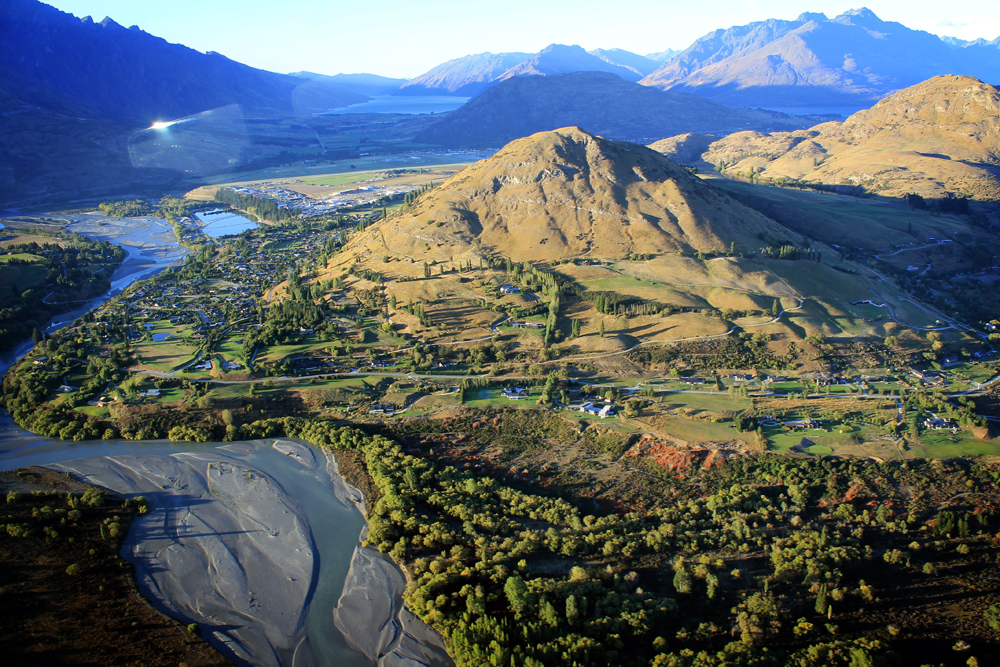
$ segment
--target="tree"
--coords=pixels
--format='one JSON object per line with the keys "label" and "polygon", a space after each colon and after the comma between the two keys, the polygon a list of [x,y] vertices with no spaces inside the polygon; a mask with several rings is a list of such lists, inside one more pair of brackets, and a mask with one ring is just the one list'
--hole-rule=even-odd
{"label": "tree", "polygon": [[605,328],[603,319],[602,319],[599,324],[599,335],[602,339],[603,338],[605,337]]}
{"label": "tree", "polygon": [[884,345],[887,347],[892,348],[896,346],[898,341],[895,336],[887,336],[884,341]]}
{"label": "tree", "polygon": [[558,626],[560,619],[556,610],[552,603],[546,600],[542,605],[539,616],[541,620],[551,627],[555,627]]}
{"label": "tree", "polygon": [[828,589],[827,584],[823,583],[820,587],[817,596],[815,606],[815,611],[819,614],[827,614],[828,605],[827,601]]}
{"label": "tree", "polygon": [[[579,614],[579,607],[577,599],[575,595],[570,595],[566,600],[566,617],[568,622],[572,624],[578,620]],[[997,610],[1000,610],[999,606]],[[999,614],[997,618],[1000,618]]]}
{"label": "tree", "polygon": [[524,611],[526,606],[527,588],[522,577],[515,575],[507,578],[504,588],[505,593],[512,610],[519,615]]}
{"label": "tree", "polygon": [[42,334],[36,326],[32,331],[32,337],[33,341],[36,345],[42,342],[44,339]]}
{"label": "tree", "polygon": [[689,572],[687,571],[683,561],[680,561],[674,565],[675,573],[673,580],[673,586],[678,593],[690,593],[692,590],[693,581]]}

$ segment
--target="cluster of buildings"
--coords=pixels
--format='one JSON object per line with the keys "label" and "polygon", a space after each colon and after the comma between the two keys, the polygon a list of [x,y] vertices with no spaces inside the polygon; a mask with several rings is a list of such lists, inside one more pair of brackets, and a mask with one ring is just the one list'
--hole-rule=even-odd
{"label": "cluster of buildings", "polygon": [[261,184],[237,186],[229,186],[232,190],[241,194],[267,199],[275,202],[280,207],[298,211],[301,216],[305,217],[333,213],[340,209],[354,205],[354,203],[346,200],[328,199],[318,200],[280,185],[267,183],[269,184]]}

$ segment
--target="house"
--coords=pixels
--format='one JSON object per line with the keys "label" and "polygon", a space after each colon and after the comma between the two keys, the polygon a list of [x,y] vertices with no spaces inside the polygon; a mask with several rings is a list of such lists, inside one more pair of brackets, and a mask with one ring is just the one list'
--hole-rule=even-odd
{"label": "house", "polygon": [[147,390],[139,395],[153,398],[160,397],[161,393],[159,388],[153,388]]}
{"label": "house", "polygon": [[704,378],[698,377],[683,377],[678,380],[681,384],[694,385],[704,385],[705,383]]}
{"label": "house", "polygon": [[506,294],[520,294],[520,289],[516,286],[508,285],[504,285],[500,287],[501,293]]}
{"label": "house", "polygon": [[374,404],[369,410],[369,414],[376,415],[381,415],[392,416],[395,411],[395,406],[391,404]]}
{"label": "house", "polygon": [[766,381],[770,383],[780,383],[787,382],[788,380],[787,376],[768,376]]}
{"label": "house", "polygon": [[942,363],[942,367],[946,368],[960,364],[961,362],[959,358],[955,356],[950,356],[943,359]]}
{"label": "house", "polygon": [[530,398],[530,392],[527,388],[521,387],[509,387],[503,390],[502,395],[511,400],[517,400]]}
{"label": "house", "polygon": [[954,422],[948,419],[939,418],[935,416],[924,420],[923,424],[925,428],[932,430],[943,430],[956,428]]}
{"label": "house", "polygon": [[62,393],[70,393],[76,390],[76,388],[65,384],[62,384],[57,388],[57,392]]}
{"label": "house", "polygon": [[756,378],[754,374],[747,374],[735,373],[728,376],[737,382],[746,381],[754,381]]}
{"label": "house", "polygon": [[580,407],[580,411],[590,415],[597,416],[603,419],[614,415],[615,406],[610,403],[603,405],[595,405],[591,402],[587,402]]}
{"label": "house", "polygon": [[511,325],[513,328],[534,329],[541,329],[545,326],[541,323],[535,322],[512,322]]}

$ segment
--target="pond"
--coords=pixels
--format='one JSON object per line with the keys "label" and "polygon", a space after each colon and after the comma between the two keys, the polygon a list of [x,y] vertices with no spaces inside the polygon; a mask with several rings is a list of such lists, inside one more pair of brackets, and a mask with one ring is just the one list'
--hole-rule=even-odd
{"label": "pond", "polygon": [[249,229],[256,229],[260,224],[245,217],[227,210],[213,210],[194,213],[197,219],[203,223],[202,231],[212,239],[224,236],[238,234]]}

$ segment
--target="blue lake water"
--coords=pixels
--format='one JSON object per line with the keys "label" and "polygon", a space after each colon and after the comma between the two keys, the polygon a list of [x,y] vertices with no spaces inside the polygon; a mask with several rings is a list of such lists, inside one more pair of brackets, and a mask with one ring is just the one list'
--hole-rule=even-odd
{"label": "blue lake water", "polygon": [[466,97],[444,96],[376,96],[368,102],[335,109],[324,113],[336,115],[375,113],[419,115],[450,112],[465,104],[470,98]]}
{"label": "blue lake water", "polygon": [[225,210],[199,211],[194,215],[204,224],[202,231],[212,239],[228,235],[238,234],[249,229],[256,229],[260,224],[242,216]]}
{"label": "blue lake water", "polygon": [[825,115],[832,114],[847,117],[861,110],[861,107],[791,107],[773,108],[769,107],[764,109],[766,110],[793,115]]}
{"label": "blue lake water", "polygon": [[156,333],[151,335],[151,339],[155,342],[161,342],[169,339],[175,337],[171,334],[167,333]]}

